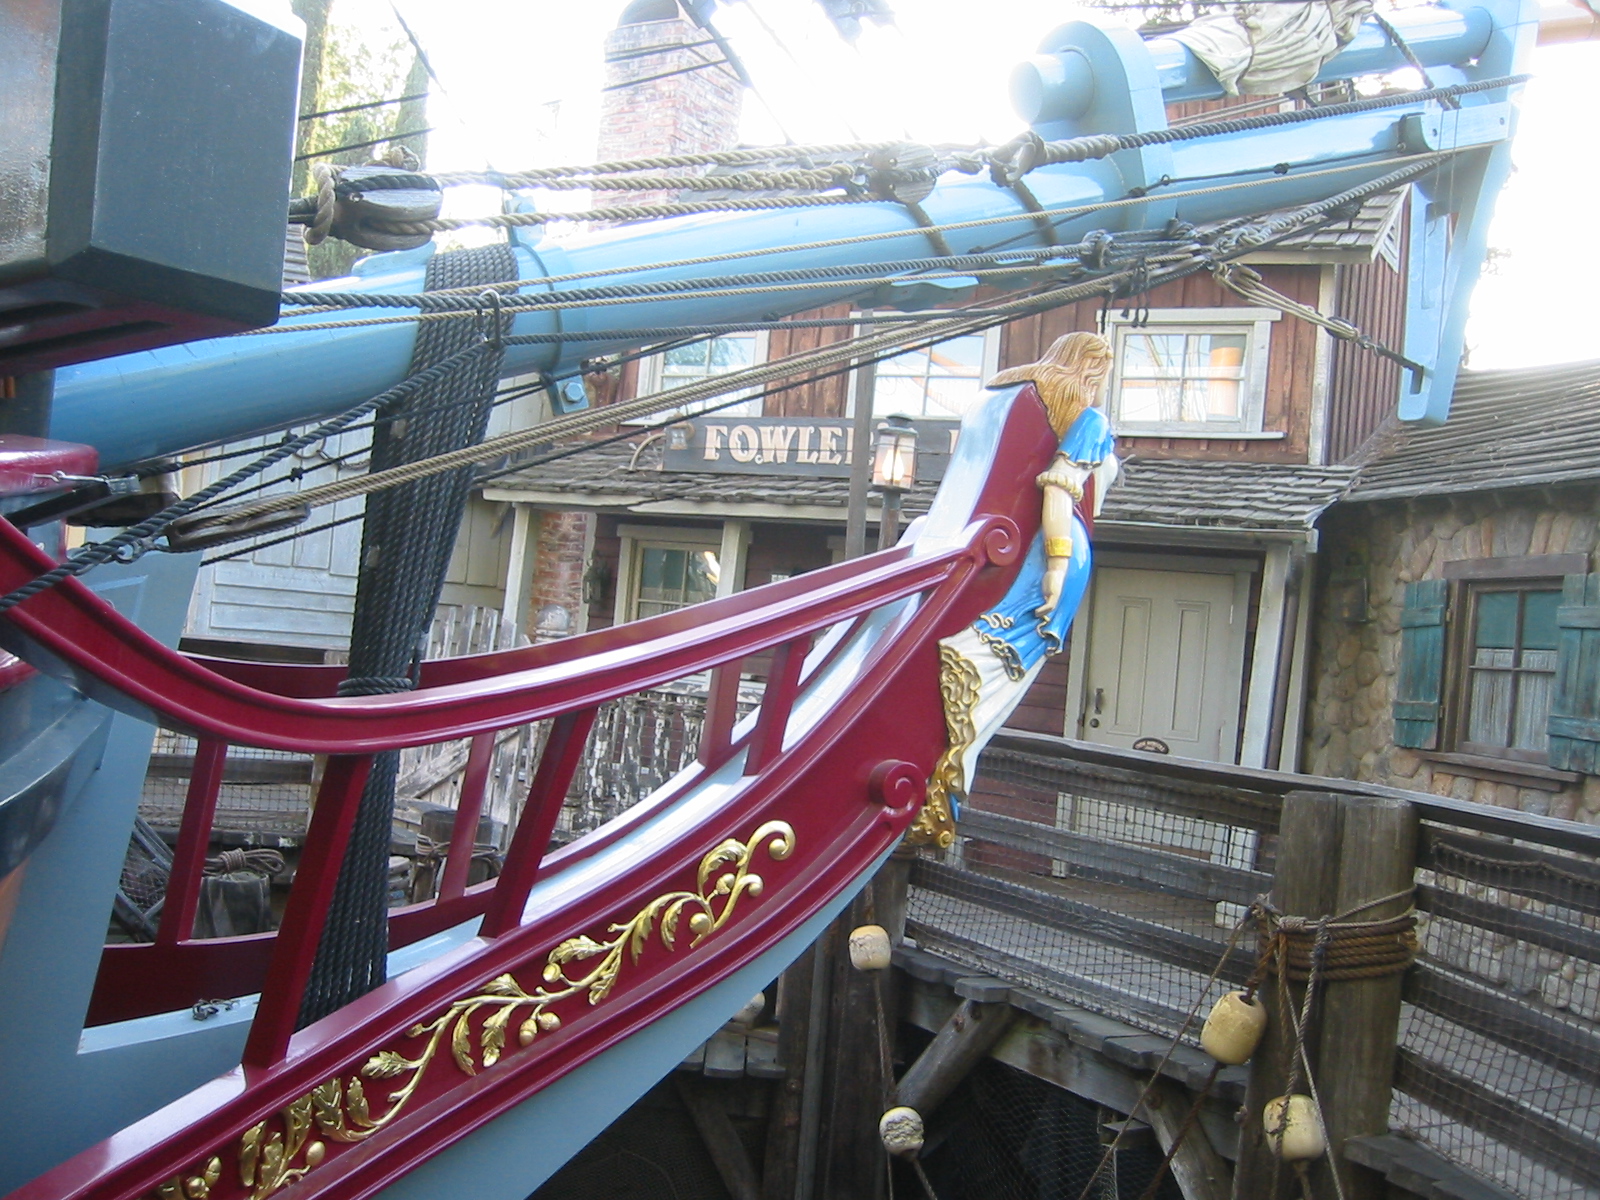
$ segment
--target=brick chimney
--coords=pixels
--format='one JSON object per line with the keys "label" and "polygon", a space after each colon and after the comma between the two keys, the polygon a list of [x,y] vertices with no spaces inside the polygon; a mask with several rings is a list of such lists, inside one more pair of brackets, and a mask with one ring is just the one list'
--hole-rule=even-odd
{"label": "brick chimney", "polygon": [[[605,40],[606,72],[596,156],[600,161],[713,151],[736,146],[744,90],[728,66],[699,65],[718,62],[723,55],[704,32],[683,16],[675,0],[633,0]],[[548,511],[541,514],[530,599],[518,625],[537,641],[583,632],[589,622],[583,582],[593,544],[595,517],[589,513]],[[677,198],[675,192],[614,192],[595,193],[595,204],[647,202]]]}
{"label": "brick chimney", "polygon": [[706,152],[736,146],[744,89],[729,66],[700,66],[719,62],[724,57],[705,32],[682,15],[675,0],[633,0],[605,40],[606,71],[597,152],[601,160]]}

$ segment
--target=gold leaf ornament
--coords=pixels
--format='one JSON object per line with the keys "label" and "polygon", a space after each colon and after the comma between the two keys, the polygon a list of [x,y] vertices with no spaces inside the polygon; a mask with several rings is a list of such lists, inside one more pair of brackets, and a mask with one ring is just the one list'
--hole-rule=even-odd
{"label": "gold leaf ornament", "polygon": [[[518,1025],[518,1045],[530,1046],[540,1034],[560,1030],[563,1019],[549,1007],[585,994],[591,1006],[609,997],[627,961],[637,963],[654,934],[668,953],[678,950],[677,932],[686,912],[691,949],[730,921],[742,896],[759,897],[765,881],[749,869],[758,848],[776,862],[788,858],[795,848],[795,831],[783,820],[763,823],[745,843],[729,838],[704,856],[699,864],[696,890],[671,892],[653,899],[629,921],[609,925],[605,941],[582,933],[564,940],[549,952],[538,987],[529,992],[509,973],[494,978],[432,1019],[409,1028],[406,1037],[427,1039],[415,1058],[391,1049],[379,1050],[346,1082],[336,1075],[289,1105],[276,1116],[281,1128],[269,1130],[270,1118],[241,1135],[237,1155],[240,1177],[254,1200],[262,1200],[319,1165],[326,1158],[327,1145],[309,1138],[313,1127],[330,1140],[345,1143],[362,1141],[386,1126],[406,1107],[447,1036],[451,1055],[460,1071],[470,1076],[496,1065],[504,1054],[510,1021],[522,1009],[529,1013]],[[207,1175],[165,1183],[156,1195],[162,1200],[205,1200],[216,1179],[208,1166]],[[361,1078],[398,1081],[400,1085],[387,1095],[388,1110],[374,1118]],[[473,1019],[486,1010],[474,1050]],[[205,1186],[199,1193],[186,1190],[192,1182]]]}

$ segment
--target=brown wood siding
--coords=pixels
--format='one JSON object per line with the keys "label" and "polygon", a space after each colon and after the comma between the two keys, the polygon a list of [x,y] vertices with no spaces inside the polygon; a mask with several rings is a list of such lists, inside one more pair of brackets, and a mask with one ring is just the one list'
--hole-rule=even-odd
{"label": "brown wood siding", "polygon": [[[848,379],[844,374],[826,378],[802,376],[796,378],[809,381],[787,390],[770,392],[763,401],[763,416],[786,417],[840,418],[846,414]],[[774,330],[769,334],[768,353],[769,361],[847,340],[854,327],[842,326]],[[846,303],[797,314],[802,318],[842,318],[851,315],[852,306]],[[782,380],[779,384],[788,384],[793,380]]]}
{"label": "brown wood siding", "polygon": [[[1283,439],[1256,441],[1224,438],[1184,439],[1118,435],[1122,456],[1171,459],[1306,462],[1309,444],[1311,395],[1315,364],[1316,328],[1286,315],[1273,324],[1268,351],[1268,371],[1262,430],[1286,433]],[[1095,331],[1098,327],[1099,302],[1081,302],[1016,321],[1005,327],[1001,347],[1001,366],[1008,367],[1036,361],[1056,338],[1073,331]],[[1153,309],[1248,307],[1255,306],[1216,284],[1209,276],[1196,274],[1151,290],[1146,303]],[[1258,268],[1267,285],[1301,303],[1315,306],[1319,295],[1319,266],[1265,265]]]}
{"label": "brown wood siding", "polygon": [[[1329,463],[1345,462],[1359,450],[1396,407],[1402,372],[1398,365],[1347,342],[1334,341],[1329,387],[1327,453]],[[1404,346],[1406,277],[1380,258],[1370,264],[1339,266],[1335,292],[1335,315],[1356,325],[1376,342],[1398,350]],[[1407,261],[1409,215],[1402,211],[1400,263]]]}

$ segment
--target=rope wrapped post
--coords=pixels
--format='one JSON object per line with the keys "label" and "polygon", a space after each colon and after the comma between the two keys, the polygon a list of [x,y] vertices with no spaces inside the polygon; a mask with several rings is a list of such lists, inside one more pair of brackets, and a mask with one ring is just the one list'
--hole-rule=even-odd
{"label": "rope wrapped post", "polygon": [[[1297,1013],[1304,998],[1304,985],[1267,976],[1260,989],[1269,1017],[1266,1034],[1251,1061],[1233,1193],[1237,1200],[1282,1200],[1294,1194],[1292,1173],[1279,1166],[1262,1125],[1262,1111],[1271,1099],[1283,1095],[1289,1082],[1289,1057],[1296,1042],[1293,1027],[1283,1019],[1284,1007],[1280,989],[1288,991],[1288,1002]],[[1337,909],[1343,808],[1340,797],[1332,793],[1292,792],[1285,796],[1281,819],[1279,846],[1271,902],[1276,911],[1295,914],[1333,914]]]}
{"label": "rope wrapped post", "polygon": [[[1328,1128],[1330,1155],[1312,1169],[1313,1180],[1333,1169],[1339,1170],[1346,1200],[1374,1200],[1385,1195],[1383,1175],[1346,1160],[1341,1149],[1350,1138],[1387,1133],[1404,973],[1403,965],[1384,974],[1329,982],[1322,1009],[1322,1049],[1319,1080]],[[1382,896],[1391,898],[1356,915],[1377,931],[1391,922],[1405,926],[1394,935],[1403,943],[1411,937],[1409,917],[1419,823],[1414,806],[1402,800],[1365,796],[1345,800],[1335,912],[1344,913]],[[1380,935],[1374,949],[1383,949]]]}
{"label": "rope wrapped post", "polygon": [[[1267,1036],[1252,1061],[1234,1196],[1277,1200],[1299,1188],[1319,1200],[1382,1200],[1385,1179],[1345,1160],[1341,1149],[1350,1138],[1387,1132],[1403,976],[1416,952],[1411,892],[1416,859],[1417,817],[1411,804],[1390,798],[1295,791],[1285,798],[1272,902],[1264,911],[1261,992],[1268,1014]],[[1281,1095],[1309,1095],[1320,1112],[1328,1153],[1314,1162],[1281,1163],[1262,1124],[1264,1106]]]}

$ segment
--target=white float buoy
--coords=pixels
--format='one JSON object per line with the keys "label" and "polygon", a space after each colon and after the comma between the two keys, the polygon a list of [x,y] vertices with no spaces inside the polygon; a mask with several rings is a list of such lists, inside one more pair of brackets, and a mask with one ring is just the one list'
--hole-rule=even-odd
{"label": "white float buoy", "polygon": [[1223,995],[1215,1004],[1204,1024],[1200,1039],[1203,1050],[1223,1065],[1239,1065],[1248,1061],[1259,1044],[1267,1025],[1267,1010],[1258,999],[1246,999],[1243,992],[1235,991]]}
{"label": "white float buoy", "polygon": [[916,1155],[924,1145],[924,1124],[921,1116],[915,1109],[905,1106],[897,1106],[886,1111],[880,1119],[879,1126],[880,1137],[886,1149],[894,1155]]}
{"label": "white float buoy", "polygon": [[1284,1162],[1319,1158],[1327,1148],[1312,1096],[1300,1094],[1279,1097],[1268,1101],[1263,1110],[1263,1125],[1269,1146]]}
{"label": "white float buoy", "polygon": [[849,934],[848,947],[852,966],[858,970],[871,971],[888,969],[891,962],[891,945],[889,935],[883,927],[875,924],[858,927]]}

